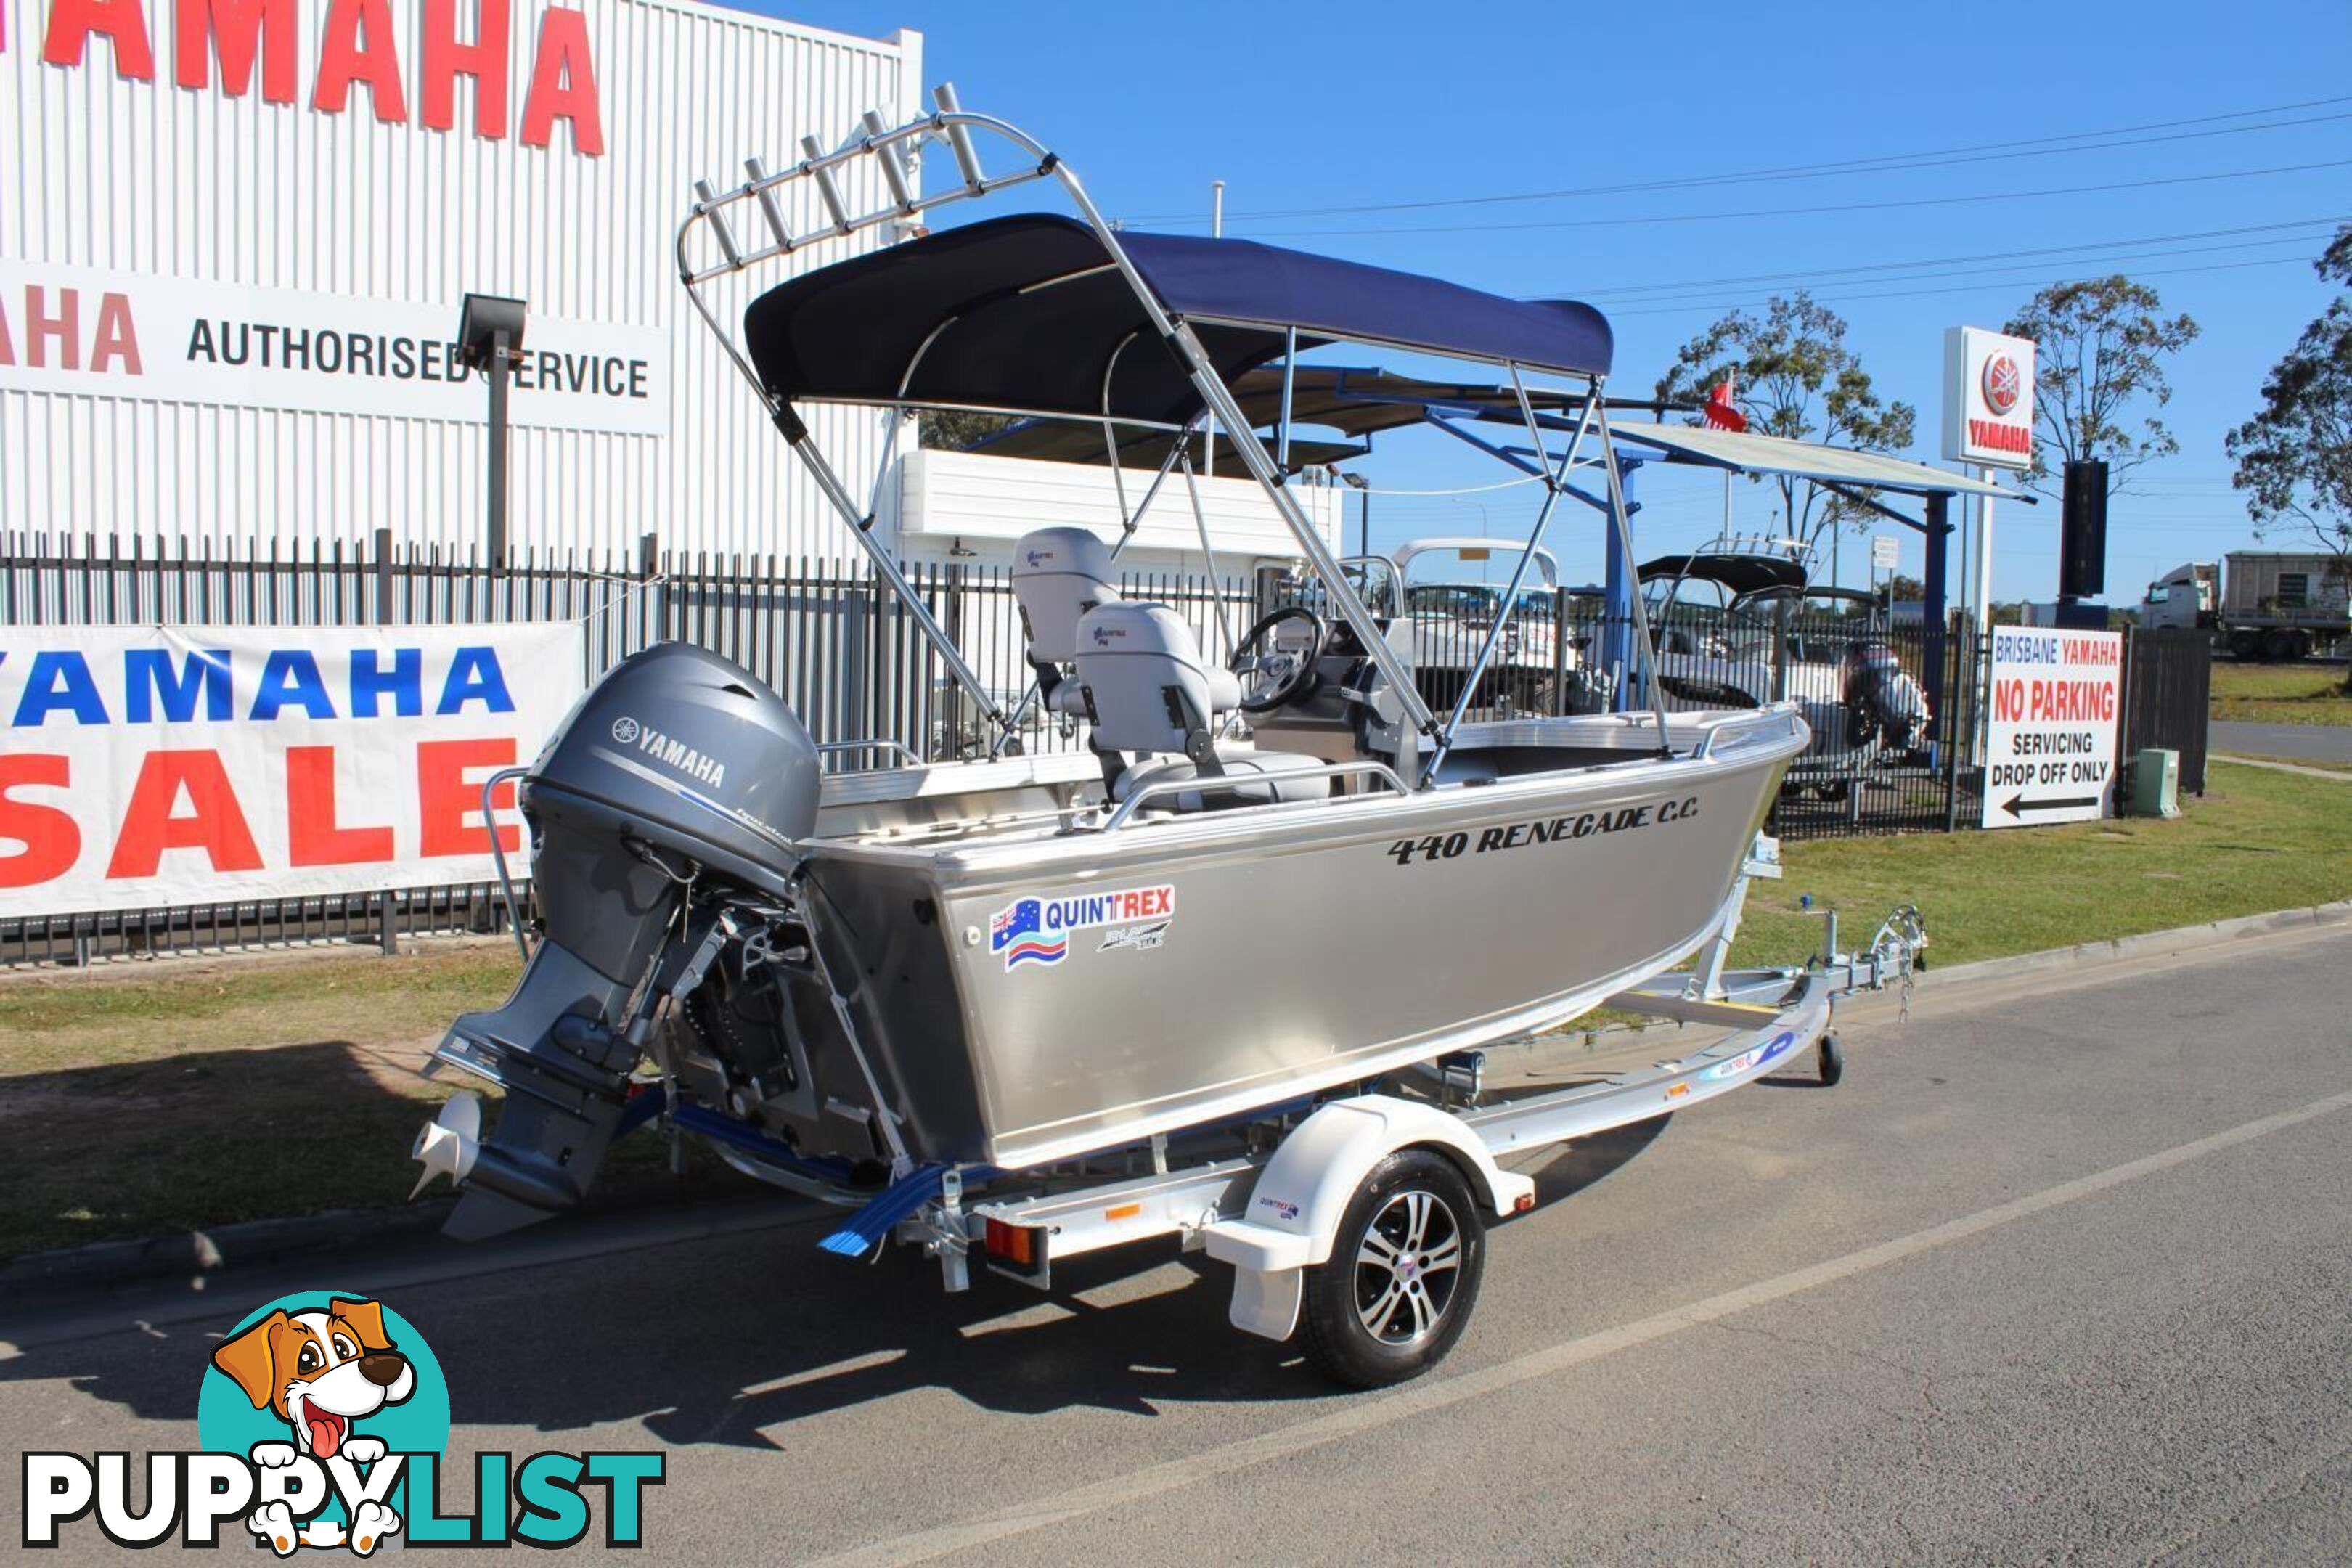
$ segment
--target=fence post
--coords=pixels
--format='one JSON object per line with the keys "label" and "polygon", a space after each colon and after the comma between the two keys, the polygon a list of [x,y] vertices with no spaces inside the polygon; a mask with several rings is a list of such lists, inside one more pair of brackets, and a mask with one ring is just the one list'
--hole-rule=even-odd
{"label": "fence post", "polygon": [[[1951,668],[1957,689],[1976,693],[1966,732],[1972,736],[1979,720],[1972,709],[1985,700],[1984,683],[1976,673],[1982,655],[1972,626],[1961,625],[1951,627],[1953,654]],[[1943,752],[1945,760],[1946,821],[1945,829],[1948,834],[1958,829],[1962,739],[1958,727],[1939,719],[1944,730]],[[1939,653],[1944,639],[1937,638]]]}
{"label": "fence post", "polygon": [[[374,623],[380,626],[394,624],[391,528],[380,526],[373,531],[372,542],[374,594]],[[384,956],[396,956],[400,951],[395,892],[385,889],[376,899],[376,942]]]}
{"label": "fence post", "polygon": [[[656,532],[647,531],[640,535],[637,575],[640,583],[646,585],[641,590],[650,600],[666,601],[663,592],[654,582],[660,575],[658,542]],[[648,641],[661,640],[666,624],[666,602],[656,602],[651,608],[650,621],[654,630]]]}
{"label": "fence post", "polygon": [[[945,614],[943,627],[949,637],[960,649],[963,647],[965,611],[965,565],[961,560],[951,559],[945,567],[943,593]],[[946,693],[947,710],[944,724],[940,727],[942,757],[952,760],[964,754],[963,731],[966,716],[965,694],[961,682],[950,679]],[[924,690],[930,690],[933,652],[927,644],[919,650]],[[926,761],[932,760],[928,746],[924,748]]]}
{"label": "fence post", "polygon": [[374,622],[381,626],[394,624],[394,606],[392,546],[392,531],[386,526],[373,530],[373,542],[374,591]]}

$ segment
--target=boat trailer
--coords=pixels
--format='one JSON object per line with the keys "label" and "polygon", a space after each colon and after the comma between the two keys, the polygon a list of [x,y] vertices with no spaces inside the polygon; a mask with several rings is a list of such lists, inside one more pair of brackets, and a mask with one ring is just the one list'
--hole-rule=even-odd
{"label": "boat trailer", "polygon": [[[619,1131],[651,1125],[674,1142],[700,1139],[739,1172],[851,1211],[818,1245],[836,1256],[874,1258],[891,1237],[938,1259],[947,1291],[969,1289],[971,1262],[1044,1289],[1056,1263],[1115,1247],[1168,1237],[1235,1268],[1230,1320],[1237,1329],[1281,1342],[1297,1331],[1310,1285],[1349,1247],[1358,1273],[1393,1265],[1398,1311],[1424,1310],[1419,1263],[1467,1258],[1465,1282],[1475,1291],[1483,1211],[1499,1219],[1534,1209],[1535,1183],[1503,1163],[1530,1152],[1689,1109],[1800,1063],[1809,1050],[1820,1082],[1835,1085],[1844,1070],[1835,1026],[1835,1005],[1853,993],[1899,988],[1906,1000],[1927,936],[1915,907],[1897,908],[1858,951],[1841,950],[1835,911],[1825,910],[1822,947],[1803,964],[1733,970],[1726,965],[1751,879],[1780,877],[1776,842],[1761,835],[1696,963],[1610,996],[1605,1006],[1678,1024],[1730,1030],[1693,1049],[1641,1066],[1517,1094],[1489,1089],[1488,1058],[1526,1039],[1460,1054],[1335,1093],[1268,1109],[1234,1122],[1154,1137],[1145,1145],[1033,1171],[925,1163],[877,1191],[842,1161],[808,1159],[743,1121],[677,1099],[653,1081],[636,1094]],[[1412,1252],[1429,1239],[1405,1224],[1381,1228],[1362,1200],[1399,1156],[1433,1153],[1456,1171],[1467,1203],[1445,1252]],[[1337,1363],[1307,1349],[1326,1373],[1365,1385],[1395,1379],[1383,1369]],[[1468,1300],[1444,1319],[1449,1342],[1467,1319]]]}

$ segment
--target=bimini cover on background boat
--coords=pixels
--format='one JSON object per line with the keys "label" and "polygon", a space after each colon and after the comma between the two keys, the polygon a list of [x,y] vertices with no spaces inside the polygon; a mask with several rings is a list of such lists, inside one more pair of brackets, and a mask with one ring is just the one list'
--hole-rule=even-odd
{"label": "bimini cover on background boat", "polygon": [[1756,553],[1705,551],[1667,554],[1639,564],[1637,577],[1644,584],[1665,578],[1684,578],[1718,584],[1738,596],[1772,589],[1803,588],[1808,577],[1803,563],[1782,557]]}
{"label": "bimini cover on background boat", "polygon": [[[745,313],[746,348],[768,391],[785,399],[952,405],[1100,418],[1108,369],[1111,416],[1180,425],[1199,412],[1200,400],[1171,354],[1155,342],[1141,307],[1093,230],[1072,218],[1031,213],[971,225],[839,263],[786,282],[753,301]],[[1612,333],[1598,310],[1572,300],[1515,300],[1427,278],[1234,239],[1123,232],[1119,242],[1166,310],[1190,320],[1226,382],[1282,355],[1286,329],[1297,328],[1301,349],[1338,338],[1582,375],[1608,372]]]}

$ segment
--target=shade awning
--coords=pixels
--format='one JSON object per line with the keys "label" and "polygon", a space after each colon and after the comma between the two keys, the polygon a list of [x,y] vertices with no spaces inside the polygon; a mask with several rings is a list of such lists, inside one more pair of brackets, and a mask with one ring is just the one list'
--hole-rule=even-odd
{"label": "shade awning", "polygon": [[1692,464],[1754,475],[1782,475],[1810,480],[1920,496],[1973,494],[2033,502],[2032,496],[1904,458],[1750,433],[1728,431],[1702,426],[1612,423],[1610,434],[1617,443],[1658,453],[1667,461]]}
{"label": "shade awning", "polygon": [[[1181,425],[1200,412],[1200,400],[1092,228],[1059,216],[1031,213],[971,225],[847,260],[793,279],[753,300],[744,317],[746,351],[768,391],[783,399],[967,406]],[[1440,280],[1243,240],[1122,233],[1118,242],[1163,309],[1190,321],[1226,383],[1280,356],[1294,329],[1301,349],[1343,339],[1582,376],[1607,373],[1613,342],[1599,310],[1573,300],[1516,300]]]}

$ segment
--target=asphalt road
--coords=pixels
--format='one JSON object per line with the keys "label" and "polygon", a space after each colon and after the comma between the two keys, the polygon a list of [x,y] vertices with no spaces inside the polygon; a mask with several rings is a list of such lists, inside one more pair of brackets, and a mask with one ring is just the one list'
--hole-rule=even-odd
{"label": "asphalt road", "polygon": [[2208,744],[2210,751],[2247,755],[2352,763],[2352,727],[2241,721],[2210,721]]}
{"label": "asphalt road", "polygon": [[[1280,1348],[1226,1331],[1222,1269],[1188,1260],[1095,1258],[1046,1300],[1003,1280],[948,1300],[916,1258],[857,1267],[814,1252],[812,1224],[383,1290],[430,1339],[450,1377],[461,1451],[671,1447],[671,1478],[646,1506],[655,1560],[1060,1562],[1673,1561],[2352,1561],[2352,1016],[2346,1006],[2352,938],[2341,929],[1975,991],[1926,993],[1907,1026],[1882,1006],[1851,1016],[1843,1086],[1776,1079],[1548,1166],[1541,1208],[1494,1232],[1485,1295],[1468,1336],[1437,1374],[1382,1395],[1334,1394]],[[212,1338],[262,1294],[122,1321],[120,1310],[41,1334],[0,1363],[0,1414],[14,1442],[89,1449],[193,1447],[194,1399]],[[362,1263],[314,1286],[367,1284]],[[0,1490],[13,1514],[19,1473],[7,1465]],[[86,1524],[61,1556],[92,1553]]]}

